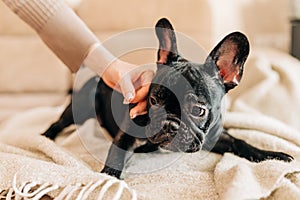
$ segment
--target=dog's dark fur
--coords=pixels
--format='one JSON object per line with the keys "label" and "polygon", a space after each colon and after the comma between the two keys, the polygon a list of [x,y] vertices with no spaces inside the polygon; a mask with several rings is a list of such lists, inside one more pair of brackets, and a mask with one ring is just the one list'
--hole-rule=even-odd
{"label": "dog's dark fur", "polygon": [[[260,150],[248,144],[244,141],[234,138],[223,128],[221,116],[221,100],[227,92],[237,86],[242,77],[244,64],[249,52],[249,42],[243,33],[235,32],[228,35],[211,51],[204,64],[192,63],[181,57],[178,52],[175,34],[172,26],[168,20],[163,17],[156,25],[156,33],[160,43],[157,64],[157,72],[152,82],[147,99],[147,107],[148,113],[130,120],[128,112],[133,105],[128,106],[123,104],[122,94],[116,93],[101,80],[93,78],[86,83],[80,91],[74,93],[74,99],[62,114],[59,120],[55,123],[43,134],[47,137],[53,139],[66,127],[74,123],[81,124],[93,115],[95,108],[98,120],[108,131],[114,139],[107,158],[103,172],[119,178],[123,169],[126,154],[133,153],[130,149],[134,144],[136,140],[146,140],[145,144],[136,148],[134,152],[152,152],[160,148],[172,151],[195,152],[203,149],[222,154],[226,152],[231,152],[252,161],[257,162],[268,159],[277,159],[291,162],[292,157],[284,153]],[[96,85],[95,107],[89,99],[90,92],[94,90]],[[75,114],[72,107],[81,111]]]}

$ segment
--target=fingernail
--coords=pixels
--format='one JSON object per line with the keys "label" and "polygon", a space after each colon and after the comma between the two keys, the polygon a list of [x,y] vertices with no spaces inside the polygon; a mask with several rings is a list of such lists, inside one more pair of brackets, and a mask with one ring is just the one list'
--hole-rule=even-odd
{"label": "fingernail", "polygon": [[123,103],[125,104],[129,104],[132,99],[134,98],[133,93],[129,92],[125,94],[125,97]]}
{"label": "fingernail", "polygon": [[134,114],[130,115],[130,118],[133,119],[137,116],[137,114]]}
{"label": "fingernail", "polygon": [[132,120],[133,119],[137,117],[137,116],[147,114],[147,111],[144,111],[140,113],[134,113],[130,116]]}

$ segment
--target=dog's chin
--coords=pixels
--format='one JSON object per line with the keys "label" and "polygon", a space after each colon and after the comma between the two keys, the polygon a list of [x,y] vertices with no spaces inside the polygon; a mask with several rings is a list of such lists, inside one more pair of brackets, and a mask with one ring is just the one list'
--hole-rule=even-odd
{"label": "dog's chin", "polygon": [[177,152],[192,153],[200,151],[202,149],[202,145],[194,143],[190,144],[183,144],[175,145],[171,142],[164,142],[159,145],[159,147],[165,150],[171,151],[173,152]]}
{"label": "dog's chin", "polygon": [[165,150],[176,152],[193,153],[198,151],[202,149],[202,143],[199,139],[195,137],[191,142],[186,142],[186,143],[180,140],[178,136],[177,138],[177,134],[183,134],[181,133],[177,133],[174,137],[173,134],[175,133],[169,133],[160,131],[160,132],[147,139],[151,142],[151,143],[156,144],[161,148]]}

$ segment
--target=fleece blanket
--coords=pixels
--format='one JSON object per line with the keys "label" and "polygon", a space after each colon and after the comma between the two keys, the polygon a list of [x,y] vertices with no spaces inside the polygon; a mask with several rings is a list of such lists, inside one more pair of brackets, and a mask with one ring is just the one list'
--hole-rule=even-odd
{"label": "fleece blanket", "polygon": [[48,107],[38,108],[16,115],[0,126],[0,199],[47,199],[51,198],[60,199],[206,199],[300,199],[300,126],[298,114],[300,110],[300,91],[299,87],[300,62],[286,54],[268,49],[258,49],[253,51],[246,65],[244,77],[240,86],[225,99],[227,111],[224,115],[224,125],[231,134],[246,141],[254,146],[268,150],[281,151],[292,155],[295,159],[290,163],[274,160],[269,160],[258,163],[253,163],[229,153],[222,155],[202,151],[193,154],[175,153],[164,153],[136,154],[129,158],[123,174],[121,181],[103,174],[98,173],[103,166],[111,141],[104,129],[99,126],[96,120],[92,119],[77,127],[73,126],[67,129],[53,142],[39,135],[47,129],[50,124],[57,119],[63,110],[64,106],[53,108]]}

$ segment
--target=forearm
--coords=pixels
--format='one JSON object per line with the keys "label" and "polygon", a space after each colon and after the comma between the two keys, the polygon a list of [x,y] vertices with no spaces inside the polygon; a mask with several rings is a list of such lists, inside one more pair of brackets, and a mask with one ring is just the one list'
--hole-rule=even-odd
{"label": "forearm", "polygon": [[2,0],[6,5],[37,32],[40,37],[55,54],[70,68],[72,72],[76,72],[84,61],[87,65],[87,66],[100,75],[105,67],[114,59],[114,56],[110,53],[100,44],[98,39],[75,13],[61,0]]}

